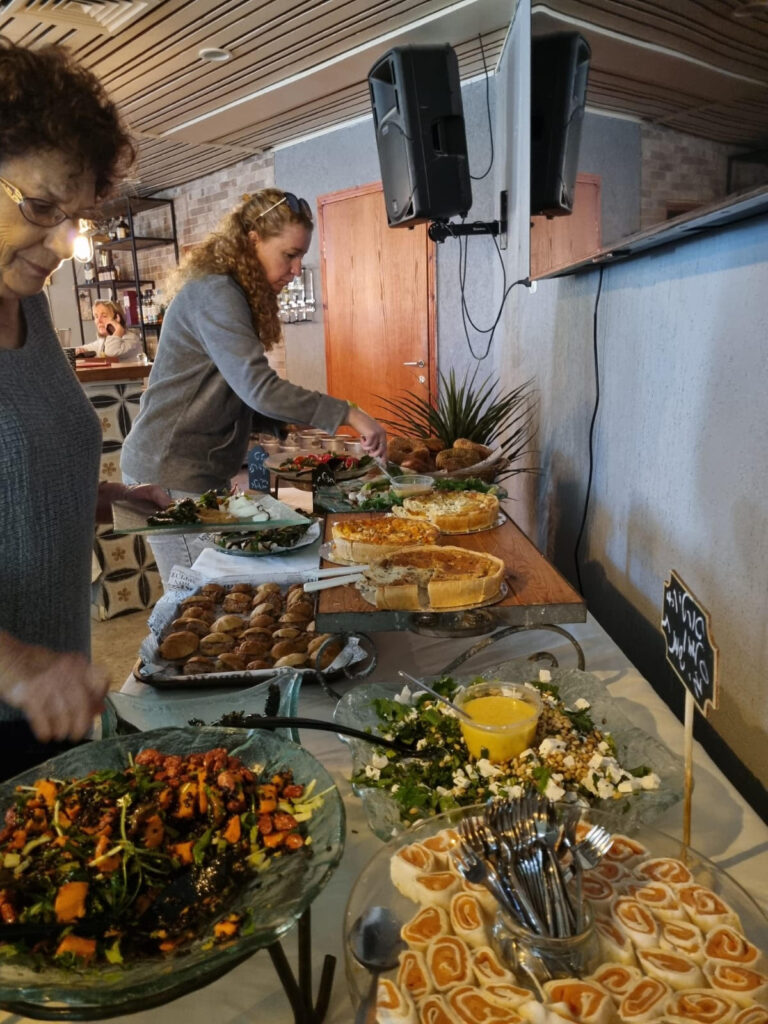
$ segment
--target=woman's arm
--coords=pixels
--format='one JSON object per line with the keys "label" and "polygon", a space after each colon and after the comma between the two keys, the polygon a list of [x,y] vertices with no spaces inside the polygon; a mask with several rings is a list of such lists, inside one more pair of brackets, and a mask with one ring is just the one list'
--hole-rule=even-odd
{"label": "woman's arm", "polygon": [[369,454],[376,458],[382,458],[386,456],[387,445],[386,430],[381,424],[355,405],[350,404],[346,420],[346,424],[352,427],[360,435],[360,439],[363,449]]}
{"label": "woman's arm", "polygon": [[24,713],[36,738],[42,742],[53,740],[78,740],[86,735],[91,726],[93,717],[103,708],[103,699],[109,687],[109,679],[105,669],[90,664],[84,655],[72,652],[63,653],[24,643],[7,632],[0,631],[0,698]]}

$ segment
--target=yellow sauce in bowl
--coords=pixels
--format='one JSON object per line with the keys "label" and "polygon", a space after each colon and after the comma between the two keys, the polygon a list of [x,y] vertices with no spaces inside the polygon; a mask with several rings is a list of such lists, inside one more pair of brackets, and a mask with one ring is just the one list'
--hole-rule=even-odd
{"label": "yellow sauce in bowl", "polygon": [[484,747],[488,752],[489,761],[496,762],[505,761],[519,754],[529,746],[535,734],[540,710],[532,703],[514,696],[501,694],[473,697],[462,704],[462,708],[479,725],[487,728],[477,728],[462,719],[460,725],[465,742],[471,756],[481,758]]}

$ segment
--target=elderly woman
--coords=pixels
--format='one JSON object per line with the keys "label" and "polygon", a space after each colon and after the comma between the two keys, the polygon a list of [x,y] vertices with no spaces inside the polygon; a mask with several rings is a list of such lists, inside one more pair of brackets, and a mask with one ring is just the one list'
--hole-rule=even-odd
{"label": "elderly woman", "polygon": [[90,344],[76,349],[76,356],[104,356],[124,362],[136,361],[144,354],[141,339],[126,327],[125,316],[118,304],[109,300],[100,300],[93,304],[93,315],[98,337]]}
{"label": "elderly woman", "polygon": [[[219,229],[193,250],[179,272],[182,285],[166,311],[159,348],[139,412],[122,449],[121,465],[125,480],[160,483],[176,498],[200,495],[204,490],[228,487],[243,465],[252,430],[279,432],[280,423],[307,423],[333,434],[344,423],[360,434],[363,449],[376,457],[386,454],[385,428],[352,403],[300,387],[280,377],[269,365],[266,354],[280,339],[277,295],[299,272],[310,243],[313,223],[308,202],[282,190],[266,189],[249,196],[225,218]],[[195,537],[154,537],[151,542],[160,574],[165,582],[173,565],[190,566],[207,542]]]}
{"label": "elderly woman", "polygon": [[[58,745],[45,743],[84,737],[108,687],[106,672],[90,663],[90,579],[94,521],[109,521],[111,501],[128,495],[124,484],[99,485],[101,431],[98,417],[71,370],[55,333],[43,289],[48,278],[72,253],[76,232],[133,157],[132,146],[116,110],[93,74],[73,63],[65,51],[51,46],[33,52],[0,38],[0,472],[3,497],[0,507],[0,774],[14,774],[47,757]],[[154,492],[137,496],[164,501],[165,494]]]}

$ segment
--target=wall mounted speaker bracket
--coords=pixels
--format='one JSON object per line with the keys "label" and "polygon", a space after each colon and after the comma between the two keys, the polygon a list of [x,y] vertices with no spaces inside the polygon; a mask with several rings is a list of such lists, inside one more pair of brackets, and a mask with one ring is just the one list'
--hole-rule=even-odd
{"label": "wall mounted speaker bracket", "polygon": [[496,236],[505,234],[507,226],[505,221],[494,220],[489,222],[481,221],[466,223],[451,222],[442,220],[438,220],[430,223],[428,227],[428,234],[431,240],[442,243],[446,238],[475,235],[487,235]]}

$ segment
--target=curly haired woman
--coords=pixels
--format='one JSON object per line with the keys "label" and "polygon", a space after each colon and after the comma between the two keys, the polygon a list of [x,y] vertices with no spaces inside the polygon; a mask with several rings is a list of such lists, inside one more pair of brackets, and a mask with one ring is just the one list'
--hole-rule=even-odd
{"label": "curly haired woman", "polygon": [[[99,484],[102,434],[98,417],[69,366],[53,328],[43,288],[50,275],[71,255],[80,223],[109,192],[133,158],[133,147],[116,109],[93,74],[73,62],[65,50],[50,46],[33,51],[0,38],[0,476],[3,496],[0,505],[0,778],[46,759],[59,748],[47,741],[77,740],[87,732],[108,684],[106,672],[90,663],[90,590],[94,521],[111,521],[110,501],[129,497],[124,484]],[[138,497],[164,500],[161,490],[140,490]]]}
{"label": "curly haired woman", "polygon": [[[309,424],[333,433],[344,423],[359,432],[364,450],[377,457],[386,453],[385,428],[354,405],[285,381],[269,365],[266,354],[280,338],[277,295],[298,273],[310,243],[313,222],[307,202],[281,190],[265,189],[248,197],[187,257],[178,274],[181,284],[166,312],[159,348],[139,412],[122,449],[121,465],[125,480],[150,481],[168,488],[174,498],[196,496],[208,489],[226,487],[242,466],[253,429],[277,432],[279,422]],[[207,542],[197,537],[153,537],[152,548],[164,582],[173,565],[190,566]]]}

